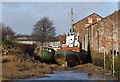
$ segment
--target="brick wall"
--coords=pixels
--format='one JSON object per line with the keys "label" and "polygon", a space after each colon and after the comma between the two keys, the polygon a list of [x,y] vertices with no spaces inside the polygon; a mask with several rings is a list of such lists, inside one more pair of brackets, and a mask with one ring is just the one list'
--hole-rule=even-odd
{"label": "brick wall", "polygon": [[82,42],[82,47],[83,49],[87,49],[86,44],[88,43],[84,41],[87,41],[87,34],[86,36],[87,30],[85,28],[94,23],[100,20],[101,19],[103,18],[95,13],[92,14],[79,21],[74,24],[73,25],[74,31],[77,33],[79,33],[79,41]]}
{"label": "brick wall", "polygon": [[[91,45],[91,49],[95,51],[104,52],[102,51],[106,50],[106,53],[110,53],[110,52],[112,49],[113,47],[113,49],[118,51],[118,13],[120,12],[114,12],[114,13],[104,18],[100,21],[89,26],[86,30],[89,30],[89,35],[90,35],[89,40]],[[86,33],[87,34],[88,36],[88,33]]]}

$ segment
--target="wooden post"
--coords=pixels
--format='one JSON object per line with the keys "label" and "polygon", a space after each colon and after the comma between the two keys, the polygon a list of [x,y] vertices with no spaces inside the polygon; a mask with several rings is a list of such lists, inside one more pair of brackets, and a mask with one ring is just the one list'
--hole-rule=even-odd
{"label": "wooden post", "polygon": [[104,47],[104,49],[104,71],[105,69],[105,53],[106,51]]}
{"label": "wooden post", "polygon": [[115,72],[114,69],[114,48],[112,51],[112,58],[113,62],[112,60],[113,65],[112,63],[113,67],[112,65],[113,69],[113,77]]}

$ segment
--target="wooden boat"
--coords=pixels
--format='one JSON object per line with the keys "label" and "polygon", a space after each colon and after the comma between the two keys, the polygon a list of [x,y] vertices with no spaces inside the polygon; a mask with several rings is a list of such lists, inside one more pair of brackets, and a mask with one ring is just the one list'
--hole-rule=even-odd
{"label": "wooden boat", "polygon": [[60,50],[56,51],[56,52],[54,56],[56,62],[60,65],[61,65],[65,64],[66,60],[66,51],[64,50]]}
{"label": "wooden boat", "polygon": [[55,51],[51,48],[46,48],[48,47],[44,48],[46,47],[42,48],[37,48],[35,51],[35,59],[37,59],[41,61],[42,62],[50,63],[54,62],[54,55]]}
{"label": "wooden boat", "polygon": [[81,60],[80,57],[79,52],[75,52],[75,51],[68,50],[67,53],[66,57],[67,65],[70,66],[75,66],[81,64]]}
{"label": "wooden boat", "polygon": [[[65,47],[63,48],[60,49],[62,50],[59,50],[56,52],[54,57],[55,57],[56,62],[60,65],[62,65],[66,63],[67,61],[67,65],[70,66],[74,66],[80,64],[81,62],[79,53],[76,51],[74,50],[78,50],[80,49],[73,47],[75,48]],[[73,50],[72,51],[72,49],[73,49]]]}
{"label": "wooden boat", "polygon": [[80,51],[78,39],[78,35],[73,31],[73,28],[71,28],[70,33],[69,32],[66,36],[66,43],[61,46],[61,50],[58,50],[55,54],[55,59],[57,63],[61,65],[65,64],[66,61],[68,66],[73,66],[77,65],[81,63],[80,57],[78,52]]}

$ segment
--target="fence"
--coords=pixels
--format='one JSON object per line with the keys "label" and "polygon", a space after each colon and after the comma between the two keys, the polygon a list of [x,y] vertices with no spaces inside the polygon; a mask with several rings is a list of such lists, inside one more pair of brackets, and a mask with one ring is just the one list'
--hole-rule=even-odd
{"label": "fence", "polygon": [[[95,65],[99,66],[103,66],[103,68],[105,64],[105,69],[110,69],[112,72],[113,68],[113,59],[112,54],[105,55],[105,63],[104,60],[104,53],[100,53],[93,51],[91,51],[92,60]],[[115,75],[119,80],[120,78],[120,57],[115,55],[114,60],[114,65]]]}

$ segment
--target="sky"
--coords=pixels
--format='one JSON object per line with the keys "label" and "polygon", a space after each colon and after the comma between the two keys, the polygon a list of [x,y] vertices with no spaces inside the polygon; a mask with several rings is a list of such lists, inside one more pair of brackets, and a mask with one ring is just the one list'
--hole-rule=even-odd
{"label": "sky", "polygon": [[[2,13],[0,13],[0,21],[1,22],[7,26],[11,27],[17,34],[28,34],[30,35],[32,33],[34,26],[32,25],[36,24],[37,21],[44,17],[47,17],[54,22],[54,26],[56,27],[56,31],[57,35],[63,34],[69,32],[70,27],[71,29],[70,23],[71,25],[70,12],[71,8],[73,8],[74,13],[73,17],[74,21],[74,23],[93,13],[97,13],[99,15],[103,17],[105,17],[111,14],[117,10],[118,10],[118,2],[2,2],[2,7],[0,2],[0,10],[2,10]],[[99,1],[101,0],[97,0]]]}

